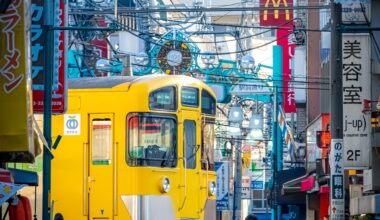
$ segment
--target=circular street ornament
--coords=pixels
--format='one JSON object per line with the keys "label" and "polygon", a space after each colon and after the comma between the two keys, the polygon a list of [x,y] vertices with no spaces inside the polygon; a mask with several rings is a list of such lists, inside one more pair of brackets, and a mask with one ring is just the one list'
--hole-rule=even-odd
{"label": "circular street ornament", "polygon": [[173,50],[169,51],[169,52],[167,56],[167,61],[170,66],[179,66],[182,62],[182,53],[180,51],[176,50]]}
{"label": "circular street ornament", "polygon": [[192,54],[188,45],[183,42],[179,40],[168,40],[160,47],[156,56],[156,61],[159,67],[163,73],[171,75],[172,74],[178,74],[186,72],[190,67],[192,63],[193,59]]}

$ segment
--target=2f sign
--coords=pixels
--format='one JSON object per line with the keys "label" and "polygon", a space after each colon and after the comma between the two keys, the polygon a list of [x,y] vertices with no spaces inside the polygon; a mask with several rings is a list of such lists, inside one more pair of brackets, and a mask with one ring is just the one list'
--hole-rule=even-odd
{"label": "2f sign", "polygon": [[361,155],[361,151],[359,150],[349,150],[345,153],[347,153],[346,157],[347,159],[345,160],[350,161],[357,161],[358,159],[358,157],[359,159]]}

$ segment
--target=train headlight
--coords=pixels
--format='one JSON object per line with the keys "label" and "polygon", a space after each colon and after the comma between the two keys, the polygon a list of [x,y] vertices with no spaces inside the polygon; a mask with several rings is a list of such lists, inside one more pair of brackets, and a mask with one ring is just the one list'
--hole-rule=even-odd
{"label": "train headlight", "polygon": [[163,193],[168,193],[170,189],[170,179],[167,177],[163,177],[160,182],[160,191]]}
{"label": "train headlight", "polygon": [[209,184],[209,195],[214,196],[216,195],[216,190],[217,190],[216,186],[216,182],[215,181],[211,181]]}

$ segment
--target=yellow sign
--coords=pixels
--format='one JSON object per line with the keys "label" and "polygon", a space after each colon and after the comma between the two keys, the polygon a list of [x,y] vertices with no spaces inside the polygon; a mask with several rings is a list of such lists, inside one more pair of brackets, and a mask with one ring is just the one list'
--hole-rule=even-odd
{"label": "yellow sign", "polygon": [[[270,0],[266,0],[265,7],[266,8],[270,7],[269,6],[270,1],[272,2],[274,8],[276,8],[280,7],[281,2],[283,2],[283,6],[286,7],[288,7],[287,0]],[[289,9],[286,9],[285,11],[285,15],[286,21],[289,21],[290,19],[290,14]],[[268,9],[264,10],[264,14],[263,19],[264,21],[268,20]],[[274,19],[279,19],[279,11],[280,10],[276,9],[274,11]]]}
{"label": "yellow sign", "polygon": [[30,5],[29,0],[13,0],[5,13],[0,15],[0,102],[1,106],[0,111],[0,152],[14,152],[27,153],[29,160],[33,157],[34,152],[33,129],[32,95],[31,90],[29,37],[28,30],[30,30],[30,14],[28,9]]}

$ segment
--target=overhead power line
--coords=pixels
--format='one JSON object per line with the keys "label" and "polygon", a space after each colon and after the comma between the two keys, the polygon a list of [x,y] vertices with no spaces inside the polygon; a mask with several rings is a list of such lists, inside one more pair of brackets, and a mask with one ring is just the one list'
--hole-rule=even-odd
{"label": "overhead power line", "polygon": [[[330,9],[330,5],[316,5],[314,6],[302,6],[280,7],[265,7],[261,6],[257,7],[220,7],[200,8],[202,7],[197,8],[191,7],[193,8],[151,8],[139,9],[127,7],[118,7],[118,13],[132,13],[141,14],[152,13],[156,13],[187,12],[233,12],[252,11],[275,10],[311,10]],[[93,10],[87,11],[74,9],[70,11],[70,14],[94,14]],[[95,12],[97,15],[104,14],[114,14],[114,10],[100,10]]]}

